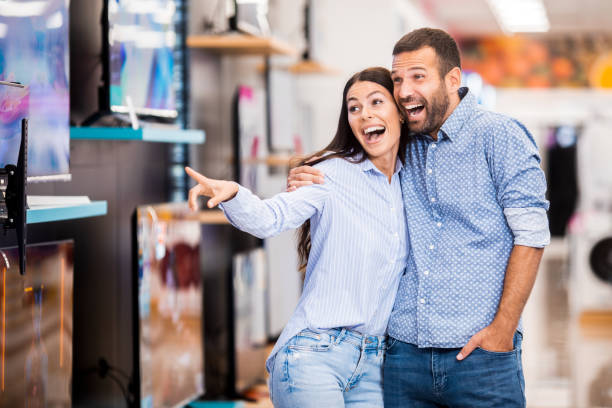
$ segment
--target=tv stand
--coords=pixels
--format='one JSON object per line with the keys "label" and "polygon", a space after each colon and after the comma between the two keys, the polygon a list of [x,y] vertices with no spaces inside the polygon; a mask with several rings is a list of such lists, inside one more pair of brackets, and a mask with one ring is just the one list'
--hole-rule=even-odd
{"label": "tv stand", "polygon": [[85,127],[95,126],[110,127],[131,127],[132,125],[130,119],[119,114],[109,111],[99,111],[94,113],[88,117],[82,122],[80,126]]}

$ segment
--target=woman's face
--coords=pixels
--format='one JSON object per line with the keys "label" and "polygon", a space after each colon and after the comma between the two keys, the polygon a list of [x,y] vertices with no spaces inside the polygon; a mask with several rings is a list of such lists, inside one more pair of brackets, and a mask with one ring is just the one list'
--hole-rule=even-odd
{"label": "woman's face", "polygon": [[362,81],[352,84],[347,93],[348,121],[353,133],[371,160],[390,153],[397,154],[401,132],[400,113],[392,95],[382,86],[374,82]]}

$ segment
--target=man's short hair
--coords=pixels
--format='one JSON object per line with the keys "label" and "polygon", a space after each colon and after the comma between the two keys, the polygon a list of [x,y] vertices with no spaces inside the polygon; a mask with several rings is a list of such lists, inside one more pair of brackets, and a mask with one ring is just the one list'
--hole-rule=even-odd
{"label": "man's short hair", "polygon": [[395,45],[393,51],[393,57],[403,52],[408,52],[415,51],[428,46],[435,50],[438,60],[440,77],[443,78],[449,71],[455,67],[461,68],[461,64],[459,50],[456,42],[448,33],[440,29],[426,28],[421,28],[412,31],[402,37]]}

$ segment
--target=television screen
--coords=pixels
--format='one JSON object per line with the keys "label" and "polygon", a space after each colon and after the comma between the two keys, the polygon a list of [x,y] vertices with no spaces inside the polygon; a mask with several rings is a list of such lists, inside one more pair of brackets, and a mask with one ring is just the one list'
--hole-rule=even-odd
{"label": "television screen", "polygon": [[68,2],[64,0],[52,0],[38,1],[17,0],[13,1],[0,1],[0,80],[24,84],[25,88],[16,88],[0,84],[0,167],[16,163],[19,150],[22,118],[27,117],[29,121],[28,148],[28,174],[33,182],[37,176],[65,177],[69,171],[69,105]]}
{"label": "television screen", "polygon": [[200,222],[182,218],[189,210],[184,206],[144,206],[137,209],[136,220],[138,275],[137,291],[139,332],[137,360],[140,383],[140,407],[181,407],[190,401],[202,395],[204,391],[203,338],[203,287],[200,272]]}
{"label": "television screen", "polygon": [[109,44],[110,90],[110,107],[113,112],[127,113],[133,108],[134,112],[139,114],[173,118],[177,116],[176,98],[173,80],[174,56],[173,51],[177,40],[174,26],[177,0],[107,0],[109,28],[108,37]]}
{"label": "television screen", "polygon": [[236,28],[241,31],[255,35],[270,36],[270,29],[267,17],[268,9],[268,0],[237,0],[235,3]]}
{"label": "television screen", "polygon": [[27,246],[27,273],[20,276],[16,248],[0,249],[0,307],[2,326],[0,341],[0,407],[70,407],[71,403],[73,308],[73,243],[69,241]]}
{"label": "television screen", "polygon": [[263,365],[261,359],[262,351],[264,354],[267,340],[267,313],[266,309],[267,289],[266,254],[262,248],[257,248],[234,255],[233,262],[233,286],[234,322],[234,332],[236,359],[236,390],[240,392],[245,390],[257,382],[265,378]]}

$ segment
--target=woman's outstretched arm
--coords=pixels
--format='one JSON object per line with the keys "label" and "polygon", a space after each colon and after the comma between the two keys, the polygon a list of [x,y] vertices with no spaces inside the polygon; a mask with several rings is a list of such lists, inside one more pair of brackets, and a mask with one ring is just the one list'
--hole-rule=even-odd
{"label": "woman's outstretched arm", "polygon": [[315,214],[321,211],[330,193],[328,185],[314,185],[302,188],[292,193],[280,193],[269,199],[262,200],[247,189],[232,181],[210,179],[189,168],[185,170],[198,184],[189,191],[189,204],[192,209],[197,209],[196,200],[199,195],[211,197],[206,205],[211,208],[219,204],[229,221],[236,227],[260,238],[264,238],[272,236],[289,229],[298,227]]}

